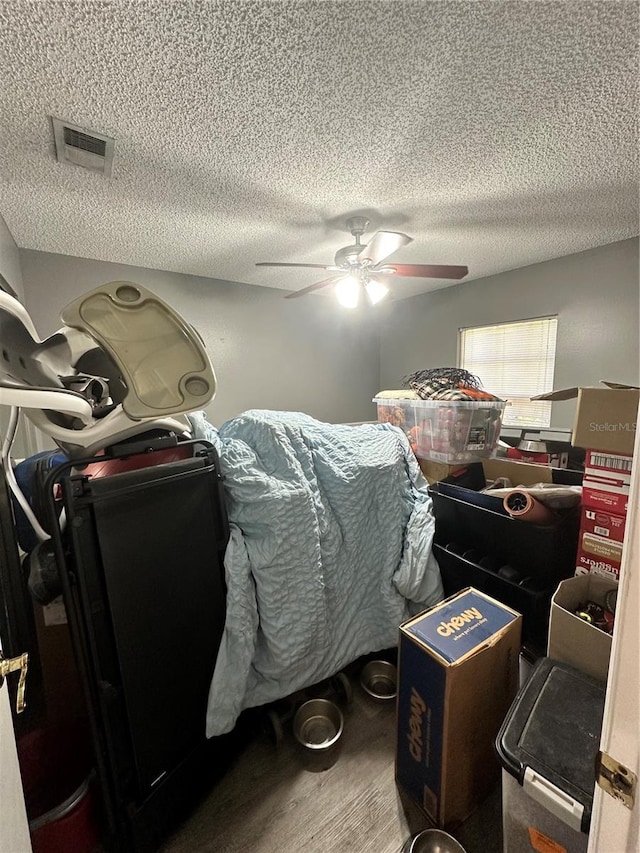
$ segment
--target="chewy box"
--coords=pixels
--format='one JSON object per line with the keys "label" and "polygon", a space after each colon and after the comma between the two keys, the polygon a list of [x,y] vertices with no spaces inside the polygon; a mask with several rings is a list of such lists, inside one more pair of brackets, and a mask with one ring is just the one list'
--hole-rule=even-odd
{"label": "chewy box", "polygon": [[496,783],[500,770],[493,748],[495,738],[518,688],[518,662],[522,622],[520,614],[473,588],[467,588],[400,626],[396,769],[396,781],[439,826],[452,826],[465,819]]}

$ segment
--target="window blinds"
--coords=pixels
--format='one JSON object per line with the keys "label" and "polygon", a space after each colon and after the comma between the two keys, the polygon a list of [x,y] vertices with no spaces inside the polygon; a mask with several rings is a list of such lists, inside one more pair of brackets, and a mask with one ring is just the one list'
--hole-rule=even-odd
{"label": "window blinds", "polygon": [[547,317],[488,326],[461,329],[459,339],[459,366],[478,376],[481,380],[485,389],[510,402],[505,411],[503,422],[505,426],[536,428],[550,427],[551,403],[543,401],[530,401],[530,397],[553,390],[557,325],[557,317]]}

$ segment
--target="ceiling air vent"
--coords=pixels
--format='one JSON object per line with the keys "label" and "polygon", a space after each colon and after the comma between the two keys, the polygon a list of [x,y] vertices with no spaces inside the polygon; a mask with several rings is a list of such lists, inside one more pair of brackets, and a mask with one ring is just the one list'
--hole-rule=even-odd
{"label": "ceiling air vent", "polygon": [[112,165],[114,149],[114,139],[95,132],[52,117],[57,158],[59,162],[69,163],[110,176]]}

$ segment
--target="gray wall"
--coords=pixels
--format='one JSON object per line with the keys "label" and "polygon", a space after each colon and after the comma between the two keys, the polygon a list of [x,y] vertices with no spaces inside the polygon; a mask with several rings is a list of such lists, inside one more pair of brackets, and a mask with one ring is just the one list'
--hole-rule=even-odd
{"label": "gray wall", "polygon": [[1,215],[0,216],[0,272],[20,298],[24,296],[22,274],[19,251],[11,233]]}
{"label": "gray wall", "polygon": [[332,298],[311,297],[285,301],[283,291],[36,251],[21,250],[26,304],[40,334],[45,337],[60,326],[59,313],[69,301],[103,283],[116,280],[132,280],[147,287],[179,311],[202,335],[216,372],[219,392],[206,410],[215,426],[249,408],[303,411],[324,421],[346,422],[372,419],[376,412],[370,401],[379,388],[379,360],[377,315],[340,311]]}
{"label": "gray wall", "polygon": [[[456,364],[457,334],[460,327],[557,314],[559,319],[555,379],[555,388],[597,384],[601,378],[639,385],[638,296],[638,241],[632,239],[385,305],[365,314],[340,311],[332,298],[311,297],[299,300],[285,300],[281,291],[28,250],[20,250],[26,303],[41,334],[49,334],[59,325],[58,312],[73,298],[108,280],[131,279],[150,288],[180,311],[202,333],[218,376],[219,392],[207,412],[216,425],[252,407],[303,411],[326,421],[354,421],[375,419],[371,398],[379,389],[400,387],[403,376],[417,369]],[[552,427],[571,428],[575,404],[570,402],[553,405]]]}
{"label": "gray wall", "polygon": [[[402,378],[415,370],[456,364],[458,329],[465,327],[558,314],[555,388],[597,384],[601,379],[638,384],[640,351],[638,334],[639,302],[638,240],[631,239],[447,288],[389,304],[382,327],[380,356],[382,389],[400,388]],[[553,403],[551,427],[568,428],[572,426],[575,403]]]}

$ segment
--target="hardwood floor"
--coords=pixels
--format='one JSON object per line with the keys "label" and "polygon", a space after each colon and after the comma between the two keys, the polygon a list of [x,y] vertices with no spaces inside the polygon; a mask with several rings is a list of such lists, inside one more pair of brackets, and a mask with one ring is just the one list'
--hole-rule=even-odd
{"label": "hardwood floor", "polygon": [[[296,748],[290,723],[285,723],[285,738],[278,748],[264,733],[256,734],[218,784],[162,849],[162,853],[287,853],[398,853],[409,836],[427,827],[427,818],[397,790],[394,778],[395,705],[374,703],[353,680],[354,698],[351,706],[343,710],[345,720],[341,752],[334,766],[323,772],[309,772]],[[468,853],[499,853],[501,849],[500,803],[498,790],[456,834]]]}

